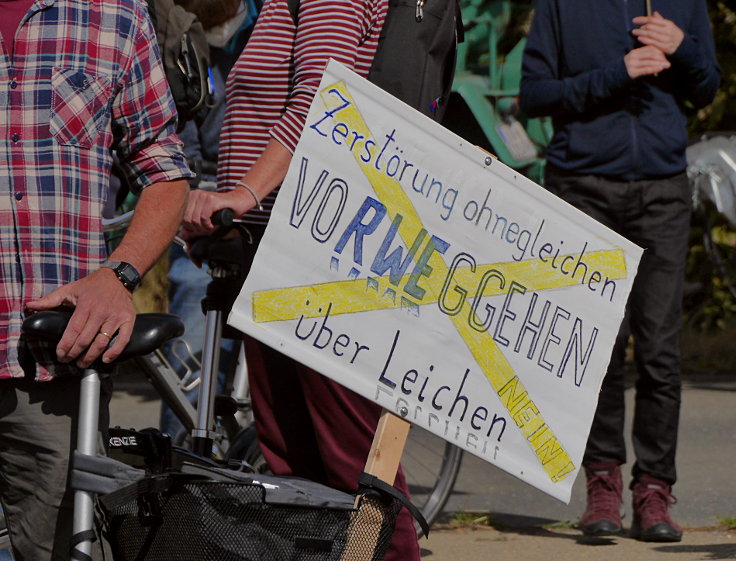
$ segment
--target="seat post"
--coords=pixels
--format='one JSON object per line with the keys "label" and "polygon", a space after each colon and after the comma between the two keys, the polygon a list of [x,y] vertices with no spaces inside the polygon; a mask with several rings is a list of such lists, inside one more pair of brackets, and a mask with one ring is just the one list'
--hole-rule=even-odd
{"label": "seat post", "polygon": [[222,321],[222,312],[218,310],[207,310],[205,324],[205,334],[201,367],[201,382],[199,390],[197,413],[197,423],[192,433],[192,449],[194,453],[209,458],[212,454],[214,417],[213,413],[219,362]]}
{"label": "seat post", "polygon": [[[93,369],[85,369],[80,385],[79,417],[77,435],[77,452],[86,455],[95,456],[97,452],[97,436],[99,424],[100,380],[98,372]],[[74,499],[73,539],[80,535],[80,541],[76,546],[72,546],[72,561],[85,561],[91,557],[93,537],[94,519],[93,492],[74,490]]]}

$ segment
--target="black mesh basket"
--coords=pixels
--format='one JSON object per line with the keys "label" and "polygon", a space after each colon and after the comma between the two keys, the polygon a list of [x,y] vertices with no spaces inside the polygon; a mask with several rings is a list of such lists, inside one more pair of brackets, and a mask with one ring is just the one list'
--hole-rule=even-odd
{"label": "black mesh basket", "polygon": [[151,476],[101,498],[100,502],[106,534],[112,548],[115,561],[355,561],[377,561],[382,559],[391,539],[401,502],[396,498],[374,490],[359,494],[356,507],[356,497],[302,479],[240,474],[221,470],[209,470],[214,477],[191,473]]}

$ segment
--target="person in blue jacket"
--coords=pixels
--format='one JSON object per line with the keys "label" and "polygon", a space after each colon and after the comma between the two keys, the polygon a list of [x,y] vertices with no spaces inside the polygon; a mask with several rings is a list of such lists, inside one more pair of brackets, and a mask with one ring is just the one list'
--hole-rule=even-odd
{"label": "person in blue jacket", "polygon": [[636,460],[632,469],[633,513],[630,536],[647,541],[680,541],[683,529],[670,518],[669,506],[675,502],[671,489],[676,480],[675,461],[681,391],[679,339],[682,295],[692,201],[686,172],[686,108],[700,108],[712,102],[721,80],[705,0],[538,0],[524,55],[520,97],[522,110],[529,116],[552,116],[554,135],[547,149],[546,188],[645,249],[601,391],[583,460],[587,481],[587,508],[580,521],[580,529],[587,535],[617,534],[622,530],[623,481],[620,466],[627,461],[624,437],[624,359],[629,337],[633,336],[637,378],[632,440]]}

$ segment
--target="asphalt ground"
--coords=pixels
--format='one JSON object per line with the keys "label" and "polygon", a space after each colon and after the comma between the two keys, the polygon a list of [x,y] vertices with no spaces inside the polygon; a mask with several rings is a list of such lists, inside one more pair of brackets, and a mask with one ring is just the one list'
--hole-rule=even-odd
{"label": "asphalt ground", "polygon": [[[441,522],[434,527],[428,538],[420,541],[424,561],[553,561],[562,560],[611,561],[694,561],[736,559],[736,529],[729,530],[727,522],[736,523],[736,376],[720,375],[713,377],[687,377],[683,392],[678,458],[678,482],[673,491],[679,501],[672,509],[672,516],[685,528],[683,540],[678,543],[659,544],[639,542],[624,535],[608,538],[583,538],[574,526],[584,508],[585,482],[582,476],[574,483],[572,501],[566,505],[473,456],[465,455],[453,495],[448,502]],[[142,427],[157,425],[159,402],[144,380],[127,378],[119,380],[111,405],[111,420],[113,425]],[[631,494],[627,489],[624,498],[627,511],[624,522],[625,530],[631,519]],[[633,390],[629,388],[627,395],[630,413]],[[625,482],[631,469],[628,463],[624,468]]]}
{"label": "asphalt ground", "polygon": [[[719,375],[714,377],[688,376],[683,389],[678,457],[678,481],[673,491],[679,502],[672,507],[672,515],[684,528],[683,540],[679,543],[661,544],[640,542],[623,535],[610,538],[584,538],[574,527],[585,506],[585,479],[582,475],[575,481],[571,503],[566,505],[538,491],[526,484],[475,458],[466,455],[453,494],[446,507],[445,524],[438,525],[422,545],[427,561],[521,560],[525,561],[586,560],[697,561],[736,558],[736,526],[731,530],[727,526],[736,524],[736,376]],[[627,488],[624,499],[626,510],[624,525],[626,531],[631,521],[631,494]],[[633,391],[627,389],[628,423],[630,427]],[[631,466],[630,462],[623,468],[626,485]]]}

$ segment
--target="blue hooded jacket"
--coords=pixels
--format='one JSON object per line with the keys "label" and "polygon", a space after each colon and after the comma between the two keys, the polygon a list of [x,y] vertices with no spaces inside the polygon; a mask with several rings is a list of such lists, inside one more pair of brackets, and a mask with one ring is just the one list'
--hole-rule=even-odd
{"label": "blue hooded jacket", "polygon": [[686,128],[686,104],[694,108],[703,107],[712,101],[719,85],[721,72],[716,59],[713,38],[704,0],[651,0],[652,9],[673,22],[686,34],[679,48],[667,58],[673,66],[657,75],[631,79],[627,72],[623,58],[630,50],[642,46],[631,32],[636,27],[631,19],[645,14],[645,0],[537,0],[536,11],[524,53],[520,96],[522,109],[528,116],[553,116],[554,135],[548,147],[547,160],[557,167],[573,172],[632,180],[670,176],[686,170],[685,150],[688,142]]}

